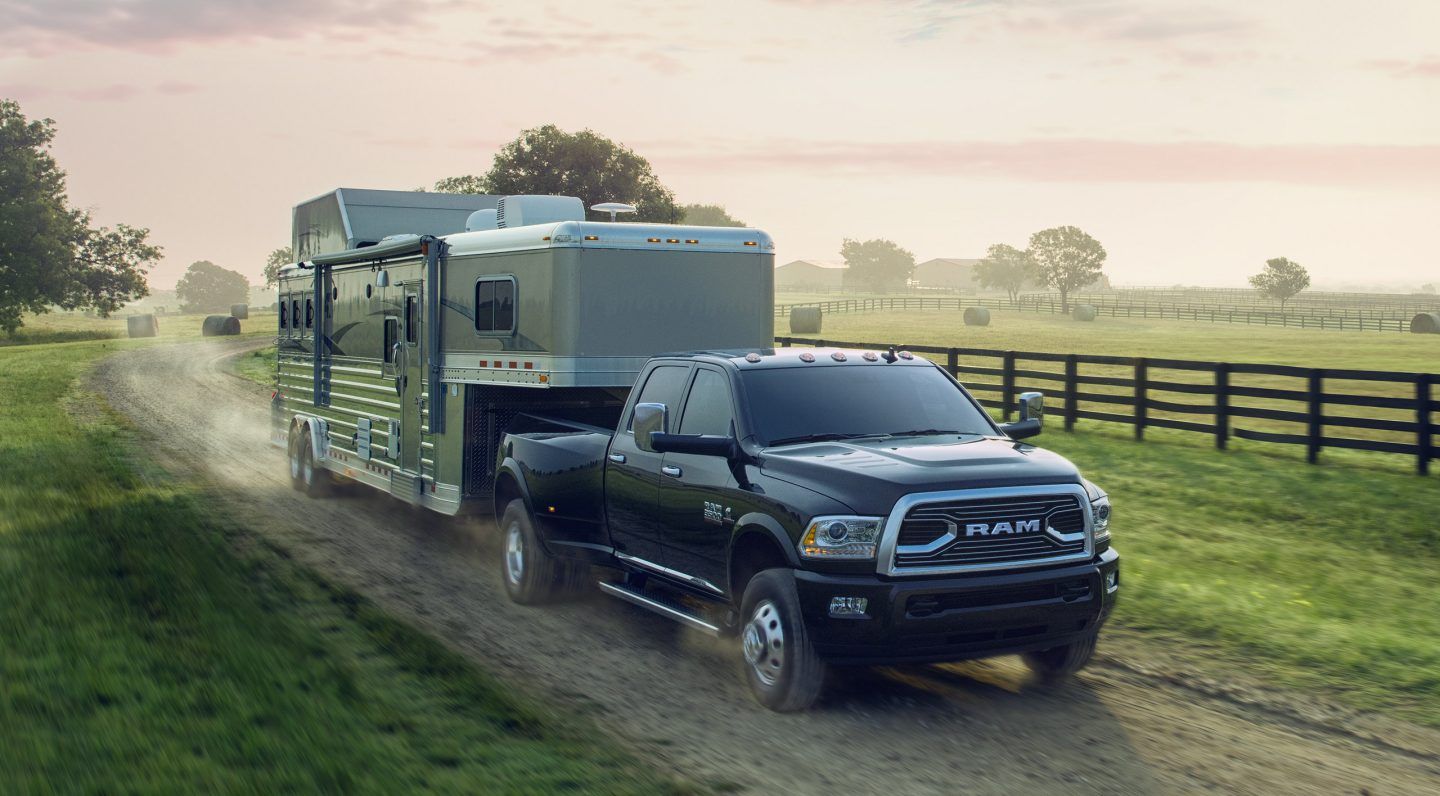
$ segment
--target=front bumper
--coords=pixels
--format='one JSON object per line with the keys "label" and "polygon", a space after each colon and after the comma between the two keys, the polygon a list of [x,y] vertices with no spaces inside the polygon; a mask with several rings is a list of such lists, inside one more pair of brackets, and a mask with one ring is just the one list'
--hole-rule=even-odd
{"label": "front bumper", "polygon": [[[835,664],[882,664],[950,661],[1050,648],[1066,644],[1100,628],[1113,609],[1119,585],[1119,555],[1112,547],[1088,562],[1045,569],[913,579],[824,574],[800,570],[795,573],[802,611],[817,654]],[[863,597],[869,601],[865,617],[831,617],[829,609],[833,597]]]}

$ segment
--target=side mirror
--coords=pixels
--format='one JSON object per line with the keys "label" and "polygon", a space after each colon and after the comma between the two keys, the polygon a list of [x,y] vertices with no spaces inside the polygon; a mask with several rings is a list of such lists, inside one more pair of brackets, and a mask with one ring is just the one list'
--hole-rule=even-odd
{"label": "side mirror", "polygon": [[654,445],[652,438],[655,434],[665,435],[668,430],[668,411],[666,405],[659,403],[639,403],[635,407],[632,419],[631,428],[635,438],[637,447],[642,451],[651,452],[659,452]]}
{"label": "side mirror", "polygon": [[1036,436],[1042,432],[1044,411],[1043,400],[1043,393],[1037,392],[1026,392],[1019,395],[1018,403],[1019,421],[1012,423],[1001,424],[1000,429],[1011,438],[1017,440]]}
{"label": "side mirror", "polygon": [[734,449],[735,441],[732,437],[719,435],[705,435],[654,433],[651,437],[651,443],[656,453],[675,453],[714,456],[729,458]]}

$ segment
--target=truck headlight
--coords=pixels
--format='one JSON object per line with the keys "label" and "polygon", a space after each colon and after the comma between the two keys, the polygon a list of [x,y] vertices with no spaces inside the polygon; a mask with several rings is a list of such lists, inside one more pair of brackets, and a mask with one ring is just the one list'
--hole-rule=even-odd
{"label": "truck headlight", "polygon": [[1099,496],[1091,501],[1092,515],[1094,519],[1094,538],[1096,543],[1109,541],[1110,537],[1109,527],[1112,507],[1107,495],[1102,492]]}
{"label": "truck headlight", "polygon": [[798,548],[802,557],[820,559],[869,559],[875,557],[883,517],[826,516],[812,518],[800,542]]}

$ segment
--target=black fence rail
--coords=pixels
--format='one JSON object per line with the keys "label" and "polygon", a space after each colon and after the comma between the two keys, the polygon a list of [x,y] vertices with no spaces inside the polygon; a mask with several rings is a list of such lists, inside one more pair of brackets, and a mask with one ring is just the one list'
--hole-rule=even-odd
{"label": "black fence rail", "polygon": [[[1031,389],[1046,392],[1052,417],[1058,411],[1068,432],[1079,419],[1131,425],[1137,439],[1143,439],[1147,428],[1164,428],[1213,436],[1216,447],[1224,450],[1231,439],[1305,446],[1308,461],[1315,464],[1324,448],[1361,450],[1413,457],[1418,474],[1429,474],[1431,461],[1440,457],[1434,436],[1440,433],[1440,404],[1434,391],[1440,375],[1426,373],[1307,368],[1293,366],[1014,351],[915,345],[903,347],[918,354],[928,355],[966,385],[982,404],[999,409],[1008,421],[1019,393]],[[777,336],[777,346],[812,346],[886,350],[891,344]]]}
{"label": "black fence rail", "polygon": [[[1307,290],[1289,300],[1286,306],[1372,308],[1407,313],[1440,311],[1440,293],[1371,293]],[[1086,290],[1082,293],[1087,296],[1108,296],[1122,300],[1209,303],[1277,307],[1276,302],[1251,288],[1170,288],[1129,286],[1103,291]],[[1037,291],[1026,295],[1057,295],[1047,291]]]}
{"label": "black fence rail", "polygon": [[[1069,303],[1071,310],[1078,304],[1092,304],[1099,316],[1152,319],[1166,319],[1341,331],[1368,331],[1409,332],[1410,316],[1373,317],[1361,314],[1298,311],[1281,313],[1273,310],[1215,306],[1116,302],[1098,303],[1073,299]],[[980,307],[1043,314],[1063,314],[1066,306],[1056,297],[1027,295],[1016,304],[1004,298],[972,297],[923,297],[905,296],[780,304],[775,305],[776,317],[787,317],[792,309],[798,307],[819,307],[824,314],[888,311],[941,310],[962,311],[967,307]]]}

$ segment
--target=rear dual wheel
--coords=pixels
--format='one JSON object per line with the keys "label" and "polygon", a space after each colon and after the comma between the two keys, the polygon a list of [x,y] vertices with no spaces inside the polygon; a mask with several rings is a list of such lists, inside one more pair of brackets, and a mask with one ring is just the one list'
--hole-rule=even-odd
{"label": "rear dual wheel", "polygon": [[522,499],[515,499],[508,504],[501,520],[502,542],[501,573],[506,592],[512,601],[522,605],[538,605],[555,602],[581,590],[587,584],[588,568],[581,562],[560,560],[550,555],[540,543],[528,510]]}

